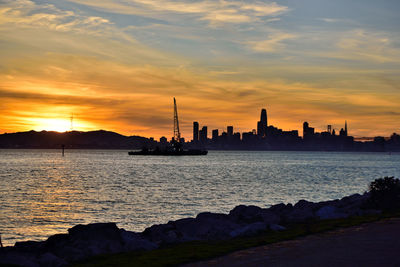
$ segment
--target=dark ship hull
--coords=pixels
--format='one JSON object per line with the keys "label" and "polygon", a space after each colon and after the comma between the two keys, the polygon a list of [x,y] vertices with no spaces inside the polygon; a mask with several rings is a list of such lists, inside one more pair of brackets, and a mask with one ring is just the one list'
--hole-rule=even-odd
{"label": "dark ship hull", "polygon": [[152,150],[132,151],[128,152],[129,155],[135,155],[154,156],[192,156],[207,155],[208,151],[206,150],[198,150],[192,149],[194,150],[184,150],[172,151],[174,150],[168,151]]}

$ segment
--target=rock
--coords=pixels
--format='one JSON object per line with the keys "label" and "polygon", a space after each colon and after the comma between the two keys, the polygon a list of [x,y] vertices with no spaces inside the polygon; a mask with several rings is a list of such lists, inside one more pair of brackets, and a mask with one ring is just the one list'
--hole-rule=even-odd
{"label": "rock", "polygon": [[312,209],[315,204],[315,203],[304,200],[301,200],[297,202],[294,206],[295,209]]}
{"label": "rock", "polygon": [[315,216],[311,206],[307,206],[304,208],[295,208],[289,212],[285,214],[282,215],[282,221],[286,223],[300,223],[305,222],[309,220],[314,219]]}
{"label": "rock", "polygon": [[48,252],[40,256],[39,262],[40,266],[56,267],[65,266],[67,265],[67,262],[65,260],[61,259],[53,254]]}
{"label": "rock", "polygon": [[230,238],[229,233],[233,230],[238,228],[241,226],[230,220],[229,216],[225,214],[221,214],[206,212],[197,215],[197,218],[189,218],[168,222],[168,224],[157,225],[147,228],[143,233],[144,237],[159,245],[183,242],[193,240],[216,240]]}
{"label": "rock", "polygon": [[[96,255],[110,253],[116,253],[124,251],[123,241],[118,228],[115,223],[93,223],[95,224],[82,225],[78,225],[68,230],[68,236],[62,235],[53,236],[46,241],[49,252],[51,252],[58,257],[62,258],[69,262],[72,261],[81,260]],[[50,247],[51,243],[56,245],[54,247]]]}
{"label": "rock", "polygon": [[201,240],[198,229],[199,221],[194,218],[184,218],[171,223],[173,224],[182,241],[182,242],[189,241],[197,240]]}
{"label": "rock", "polygon": [[66,247],[60,248],[56,250],[52,250],[53,253],[57,256],[68,262],[80,261],[92,256],[90,253],[88,253],[86,248],[84,249],[72,246],[73,245],[67,245]]}
{"label": "rock", "polygon": [[359,194],[355,194],[350,196],[345,197],[340,200],[339,199],[338,207],[346,208],[350,208],[355,207],[360,208],[367,198],[366,197]]}
{"label": "rock", "polygon": [[157,225],[154,225],[144,230],[143,235],[145,238],[158,245],[158,246],[164,244],[164,243],[168,244],[177,242],[177,235],[174,233],[175,229],[174,225],[170,224],[161,224]]}
{"label": "rock", "polygon": [[0,251],[0,264],[7,264],[20,266],[29,267],[38,267],[41,265],[37,262],[36,255],[32,253],[22,252],[20,252],[13,250],[9,251],[3,252]]}
{"label": "rock", "polygon": [[98,240],[102,240],[106,239],[109,240],[116,240],[120,241],[120,237],[119,230],[115,223],[92,223],[94,224],[82,225],[77,225],[67,230],[69,234],[70,239]]}
{"label": "rock", "polygon": [[316,212],[316,216],[320,219],[333,219],[344,218],[348,217],[348,214],[341,212],[335,206],[329,205],[327,206],[322,207],[317,211]]}
{"label": "rock", "polygon": [[267,210],[279,216],[283,214],[283,213],[287,213],[293,210],[293,205],[291,204],[290,203],[286,205],[282,203],[272,206],[268,209]]}
{"label": "rock", "polygon": [[279,223],[281,219],[280,216],[272,212],[268,209],[263,209],[261,213],[262,220],[265,224],[269,225],[270,224],[275,224]]}
{"label": "rock", "polygon": [[37,241],[26,241],[22,242],[16,242],[14,246],[15,249],[20,252],[31,252],[33,253],[38,252],[42,249],[43,245],[43,242]]}
{"label": "rock", "polygon": [[287,229],[283,226],[276,224],[271,224],[270,226],[269,224],[269,229],[273,231],[283,231]]}
{"label": "rock", "polygon": [[205,212],[201,212],[203,213],[199,213],[196,217],[196,220],[229,220],[229,216],[227,214],[217,213]]}
{"label": "rock", "polygon": [[230,232],[240,227],[240,225],[230,220],[229,216],[225,214],[215,214],[206,212],[208,213],[201,213],[196,217],[195,226],[195,237],[200,240],[215,240],[226,239],[230,237]]}
{"label": "rock", "polygon": [[51,236],[44,242],[44,246],[45,250],[54,250],[59,248],[63,248],[68,245],[67,244],[69,241],[69,237],[71,237],[67,234],[56,234],[52,236]]}
{"label": "rock", "polygon": [[263,218],[261,214],[262,212],[262,208],[255,206],[250,206],[240,205],[238,206],[237,206],[229,212],[229,218],[235,222],[240,224],[245,223],[251,223],[263,221]]}
{"label": "rock", "polygon": [[124,251],[148,250],[156,249],[158,246],[154,243],[144,238],[142,234],[132,232],[121,229],[120,232],[123,242]]}
{"label": "rock", "polygon": [[256,222],[234,230],[230,232],[230,236],[232,237],[245,236],[249,236],[254,235],[262,231],[264,231],[268,228],[266,224],[262,222]]}

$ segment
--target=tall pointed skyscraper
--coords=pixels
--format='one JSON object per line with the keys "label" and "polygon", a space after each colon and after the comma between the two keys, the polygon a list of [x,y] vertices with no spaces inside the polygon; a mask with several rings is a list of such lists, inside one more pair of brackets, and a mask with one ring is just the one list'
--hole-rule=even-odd
{"label": "tall pointed skyscraper", "polygon": [[348,132],[347,123],[347,119],[345,122],[345,136],[348,136]]}
{"label": "tall pointed skyscraper", "polygon": [[268,125],[267,120],[267,113],[266,109],[262,109],[261,113],[260,120],[257,125],[257,135],[261,137],[265,137],[267,134],[267,129]]}

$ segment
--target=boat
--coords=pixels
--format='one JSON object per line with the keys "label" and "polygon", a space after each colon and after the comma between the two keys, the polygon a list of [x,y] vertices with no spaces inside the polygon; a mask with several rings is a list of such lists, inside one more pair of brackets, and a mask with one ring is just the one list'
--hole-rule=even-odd
{"label": "boat", "polygon": [[209,151],[200,149],[187,149],[189,150],[184,149],[182,144],[180,135],[178,115],[176,101],[174,96],[174,136],[171,145],[163,149],[158,148],[154,149],[143,148],[142,150],[138,151],[129,151],[128,154],[131,155],[154,156],[194,156],[207,155]]}

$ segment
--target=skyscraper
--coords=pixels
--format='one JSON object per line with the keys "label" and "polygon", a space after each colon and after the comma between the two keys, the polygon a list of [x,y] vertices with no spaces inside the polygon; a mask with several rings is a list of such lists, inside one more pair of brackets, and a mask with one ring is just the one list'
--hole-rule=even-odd
{"label": "skyscraper", "polygon": [[213,142],[217,142],[218,140],[219,133],[218,129],[214,129],[213,131],[212,129],[212,138]]}
{"label": "skyscraper", "polygon": [[199,140],[199,123],[197,122],[193,122],[193,142],[198,142]]}
{"label": "skyscraper", "polygon": [[260,120],[257,125],[257,135],[261,137],[265,137],[267,134],[267,129],[268,125],[267,120],[267,114],[266,109],[262,109],[261,113]]}
{"label": "skyscraper", "polygon": [[207,126],[203,126],[201,130],[199,132],[200,142],[204,144],[207,142],[207,133],[208,131]]}
{"label": "skyscraper", "polygon": [[309,126],[308,122],[304,122],[303,125],[303,139],[309,138],[314,136],[315,130],[313,127],[309,127]]}
{"label": "skyscraper", "polygon": [[228,126],[227,128],[227,132],[228,136],[232,136],[233,134],[233,126]]}

